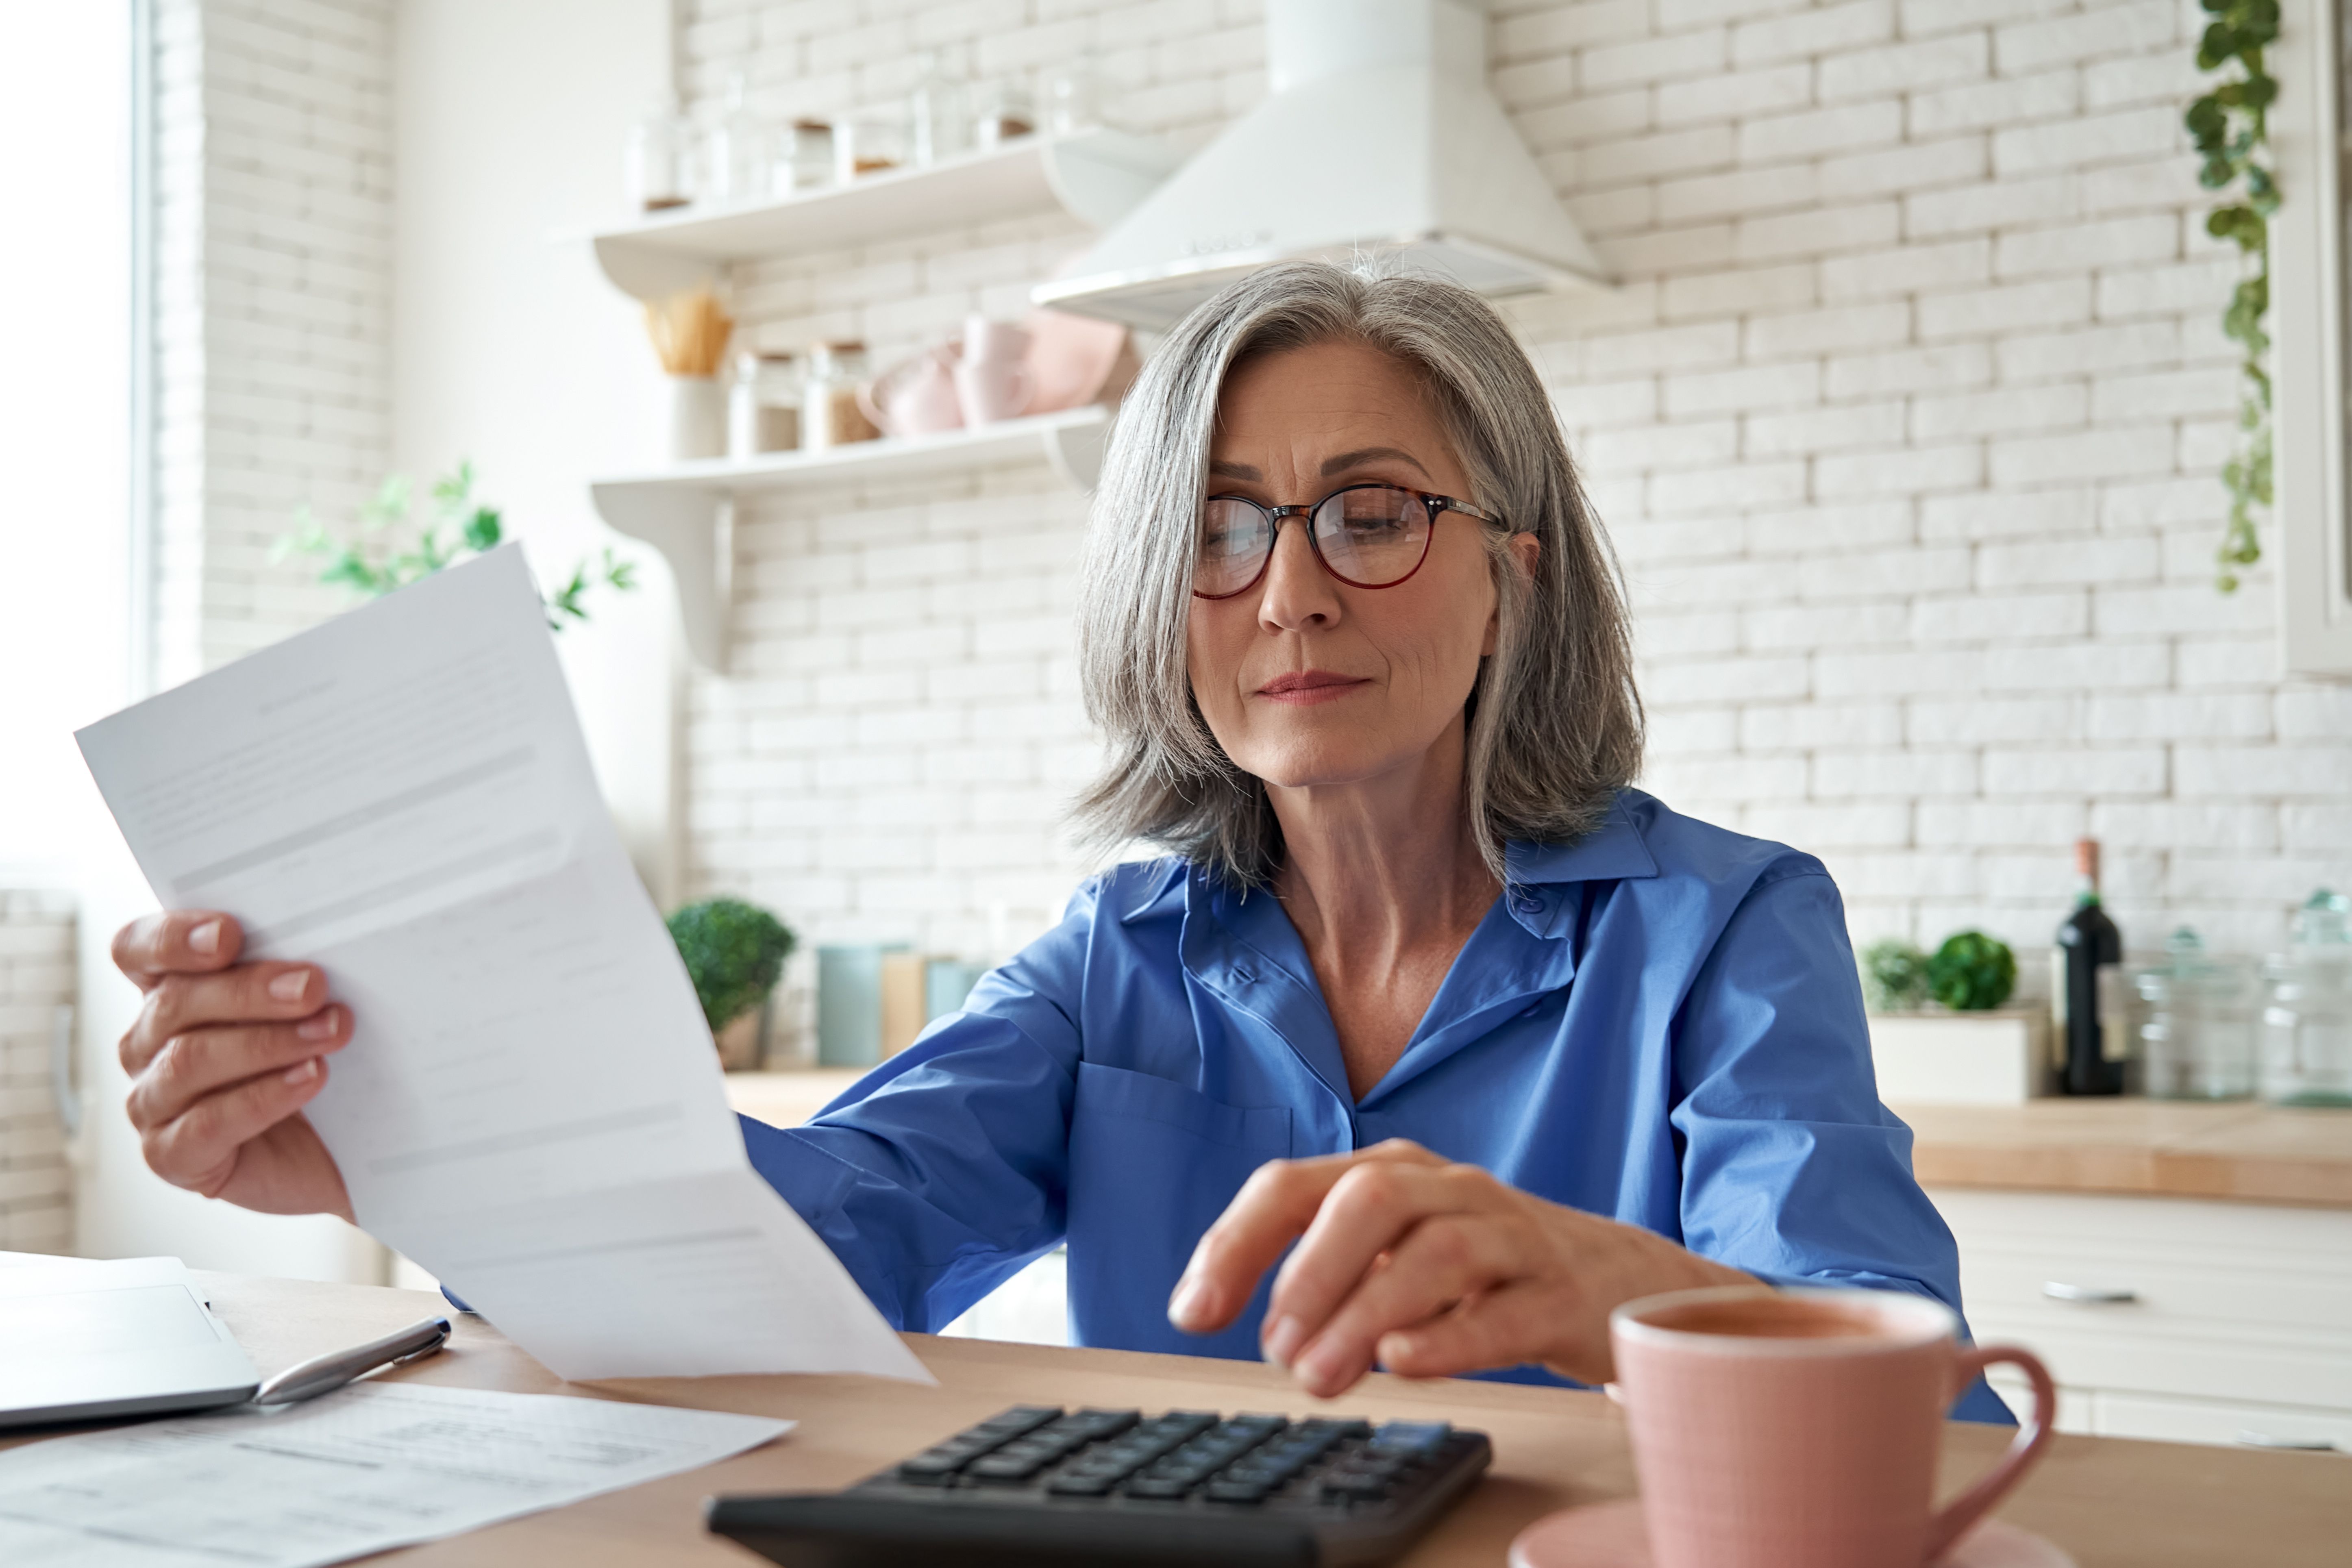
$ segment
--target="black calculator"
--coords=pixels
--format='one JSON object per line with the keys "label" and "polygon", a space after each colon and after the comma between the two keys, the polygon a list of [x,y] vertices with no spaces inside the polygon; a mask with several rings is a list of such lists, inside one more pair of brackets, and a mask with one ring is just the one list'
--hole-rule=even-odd
{"label": "black calculator", "polygon": [[1246,1415],[1015,1406],[841,1492],[718,1496],[707,1503],[708,1527],[790,1568],[895,1568],[911,1564],[1215,1564],[1217,1568],[1374,1564],[1400,1555],[1476,1481],[1492,1459],[1487,1436],[1444,1424]]}

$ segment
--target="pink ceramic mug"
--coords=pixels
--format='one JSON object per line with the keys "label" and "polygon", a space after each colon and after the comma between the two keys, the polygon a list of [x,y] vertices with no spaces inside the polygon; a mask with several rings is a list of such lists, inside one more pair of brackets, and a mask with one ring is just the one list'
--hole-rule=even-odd
{"label": "pink ceramic mug", "polygon": [[[1656,1568],[1916,1568],[1936,1562],[2037,1462],[2050,1437],[2057,1400],[2049,1373],[2031,1352],[2012,1347],[1966,1348],[1958,1342],[1958,1316],[1934,1300],[1891,1291],[1734,1286],[1649,1297],[1617,1307],[1611,1320],[1619,1394],[1627,1412],[1652,1554]],[[2033,1384],[2036,1410],[1998,1465],[1939,1512],[1932,1506],[1937,1456],[1948,1405],[1987,1364],[2015,1363]]]}
{"label": "pink ceramic mug", "polygon": [[875,380],[856,389],[858,406],[869,422],[891,437],[919,437],[961,426],[963,419],[956,379],[956,351],[952,345],[940,345],[891,368]]}
{"label": "pink ceramic mug", "polygon": [[967,321],[961,358],[955,368],[955,383],[965,425],[976,427],[1021,416],[1027,408],[1034,381],[1024,362],[1031,338],[1024,329],[974,313]]}

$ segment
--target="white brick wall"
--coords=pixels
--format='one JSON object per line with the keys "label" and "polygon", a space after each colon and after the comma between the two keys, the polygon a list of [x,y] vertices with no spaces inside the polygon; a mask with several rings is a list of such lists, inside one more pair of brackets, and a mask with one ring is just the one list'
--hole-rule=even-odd
{"label": "white brick wall", "polygon": [[389,454],[390,124],[393,0],[157,0],[156,145],[158,417],[157,683],[170,685],[309,625],[342,605],[341,594],[316,585],[314,563],[269,561],[270,547],[306,501],[328,522],[343,520],[383,478]]}
{"label": "white brick wall", "polygon": [[71,1183],[63,1128],[58,1117],[53,1091],[53,1046],[60,1010],[71,1006],[75,997],[75,922],[69,904],[55,895],[0,889],[0,1250],[66,1252],[72,1243]]}
{"label": "white brick wall", "polygon": [[[2217,318],[2236,264],[2210,242],[2178,112],[2193,91],[2191,0],[1497,1],[1494,85],[1622,286],[1611,296],[1534,299],[1509,307],[1548,378],[1633,585],[1654,735],[1646,784],[1683,809],[1822,853],[1843,882],[1856,931],[1936,939],[1966,923],[2038,946],[2068,900],[2072,837],[2106,837],[2113,907],[2137,945],[2187,919],[2225,948],[2274,946],[2284,908],[2317,882],[2352,882],[2352,700],[2274,678],[2272,586],[2260,572],[2231,600],[2209,589],[2236,382]],[[745,515],[735,669],[697,681],[691,732],[693,880],[772,901],[812,935],[983,945],[991,904],[1010,905],[1016,936],[1042,922],[1079,868],[1055,824],[1091,753],[1072,689],[1066,622],[1081,509],[1033,464],[976,478],[964,496],[845,489]],[[903,91],[914,47],[972,43],[991,71],[1098,52],[1129,126],[1196,139],[1264,93],[1257,7],[1246,0],[1009,0],[947,6],[893,0],[688,0],[683,75],[706,113],[730,70],[749,68],[763,112],[832,111]],[[765,344],[862,333],[883,362],[973,308],[1017,314],[1026,285],[1084,239],[1067,224],[1041,221],[745,272],[746,317]]]}

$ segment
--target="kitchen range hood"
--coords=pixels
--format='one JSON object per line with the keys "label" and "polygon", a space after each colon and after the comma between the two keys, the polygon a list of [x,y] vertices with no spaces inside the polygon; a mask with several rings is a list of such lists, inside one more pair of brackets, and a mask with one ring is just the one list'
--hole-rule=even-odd
{"label": "kitchen range hood", "polygon": [[1267,0],[1270,97],[1201,152],[1053,279],[1034,289],[1036,303],[1154,330],[1166,328],[1235,278],[1276,260],[1386,255],[1406,268],[1435,272],[1490,296],[1609,284],[1602,268],[1486,84],[1486,0]]}

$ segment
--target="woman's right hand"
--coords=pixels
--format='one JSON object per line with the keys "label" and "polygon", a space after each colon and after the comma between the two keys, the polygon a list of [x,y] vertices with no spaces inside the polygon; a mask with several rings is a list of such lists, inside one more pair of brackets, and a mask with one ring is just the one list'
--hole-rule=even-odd
{"label": "woman's right hand", "polygon": [[327,1082],[327,1057],[350,1041],[351,1009],[330,1000],[324,976],[314,964],[280,962],[237,962],[243,933],[234,918],[210,911],[164,911],[134,920],[115,934],[111,952],[117,965],[146,995],[140,1015],[120,1043],[120,1058],[133,1080],[126,1106],[149,1166],[173,1185],[268,1214],[331,1213],[352,1219],[348,1193],[334,1160],[301,1111]]}

